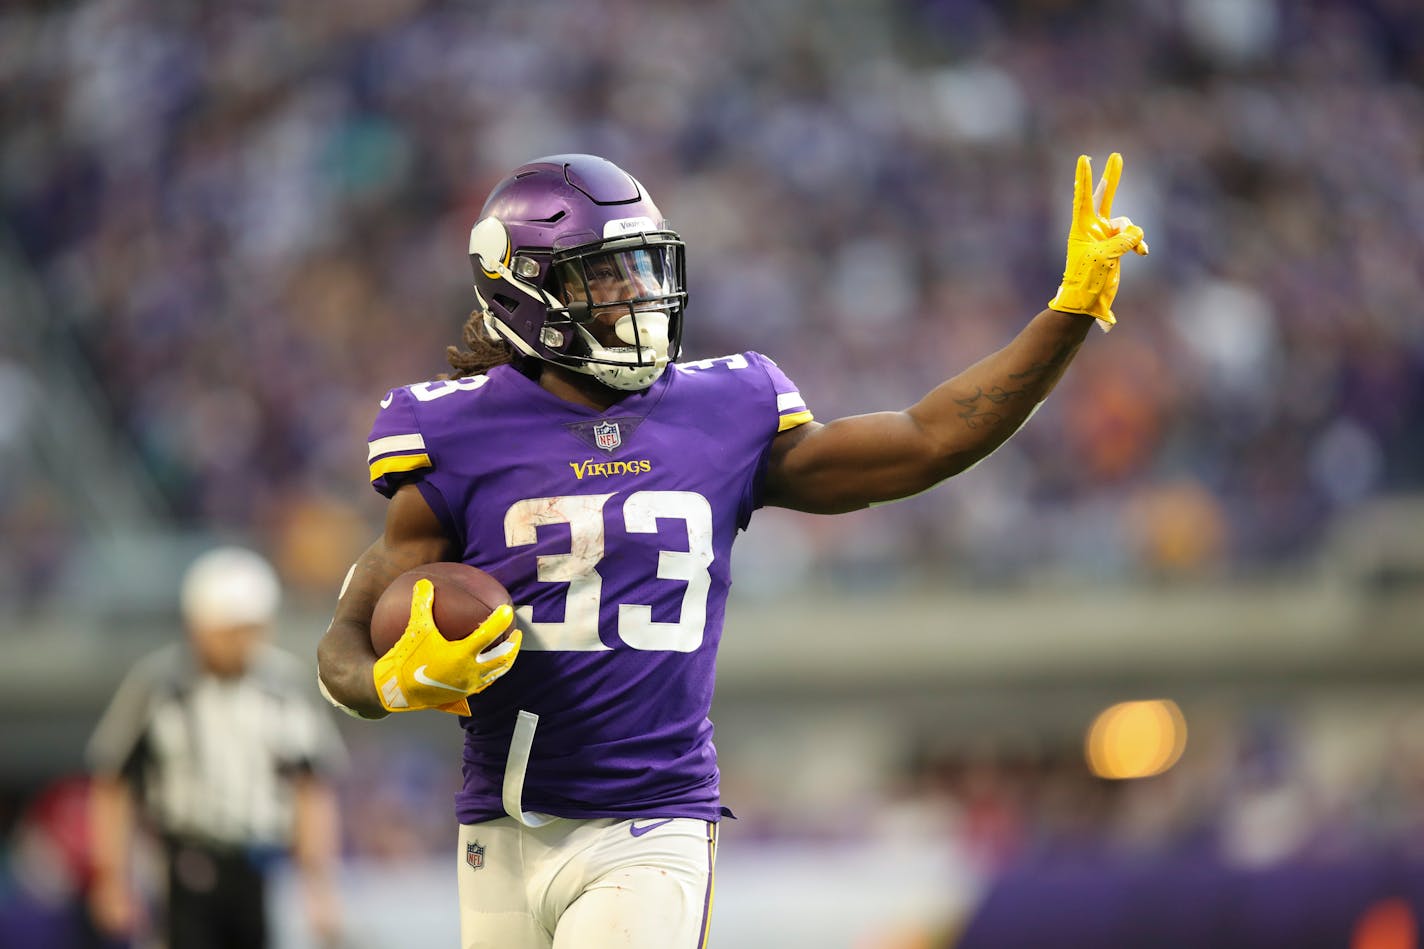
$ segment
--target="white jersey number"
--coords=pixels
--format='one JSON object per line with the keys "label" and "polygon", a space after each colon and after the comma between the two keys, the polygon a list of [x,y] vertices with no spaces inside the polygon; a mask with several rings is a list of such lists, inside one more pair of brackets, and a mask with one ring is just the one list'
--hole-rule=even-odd
{"label": "white jersey number", "polygon": [[[409,386],[409,390],[419,402],[430,402],[458,392],[477,390],[489,381],[489,377],[485,375],[474,376],[425,382]],[[389,403],[383,401],[383,407]]]}
{"label": "white jersey number", "polygon": [[[510,548],[534,544],[539,526],[566,522],[570,527],[570,551],[537,557],[538,581],[568,583],[563,621],[534,622],[530,605],[516,607],[520,627],[526,631],[524,650],[596,651],[609,649],[598,635],[602,582],[597,566],[604,556],[607,537],[603,509],[612,494],[526,499],[513,504],[504,518],[505,542]],[[627,533],[656,533],[658,519],[680,519],[687,525],[688,550],[660,550],[657,577],[686,582],[681,609],[676,622],[653,621],[651,605],[619,604],[617,635],[627,645],[638,650],[692,652],[702,644],[706,621],[706,602],[710,584],[709,567],[713,560],[711,506],[705,498],[691,491],[641,491],[629,495],[622,507]]]}

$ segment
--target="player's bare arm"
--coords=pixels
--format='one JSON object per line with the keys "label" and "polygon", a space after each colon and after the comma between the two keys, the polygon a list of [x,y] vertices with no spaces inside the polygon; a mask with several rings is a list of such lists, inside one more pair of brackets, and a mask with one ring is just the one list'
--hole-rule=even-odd
{"label": "player's bare arm", "polygon": [[398,490],[389,502],[382,536],[365,551],[357,561],[339,599],[333,621],[318,646],[318,663],[320,679],[332,697],[348,708],[367,718],[383,718],[387,713],[377,694],[372,671],[377,657],[370,643],[369,622],[377,601],[390,582],[405,571],[425,563],[454,558],[451,542],[433,511],[414,485],[407,485]]}
{"label": "player's bare arm", "polygon": [[937,387],[908,410],[843,418],[822,426],[812,422],[781,434],[773,444],[765,485],[765,503],[815,513],[838,513],[916,494],[962,471],[989,455],[1018,430],[1055,386],[1095,320],[1107,329],[1117,322],[1110,308],[1118,287],[1121,259],[1129,250],[1145,256],[1147,249],[1142,230],[1125,217],[1112,217],[1112,206],[1122,169],[1122,156],[1113,152],[1096,190],[1092,187],[1090,159],[1078,158],[1064,279],[1053,299],[1010,344]]}
{"label": "player's bare arm", "polygon": [[773,444],[765,488],[767,504],[815,513],[840,513],[915,494],[963,471],[994,451],[1024,424],[1037,405],[1047,397],[1078,350],[1093,320],[1084,316],[1044,310],[1010,344],[933,389],[921,401],[903,411],[875,413],[838,419],[824,425],[812,422],[781,434]]}

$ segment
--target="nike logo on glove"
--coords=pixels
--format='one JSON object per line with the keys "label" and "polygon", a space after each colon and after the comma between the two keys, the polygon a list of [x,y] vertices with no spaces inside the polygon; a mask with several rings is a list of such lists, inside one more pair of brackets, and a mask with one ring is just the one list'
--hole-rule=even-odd
{"label": "nike logo on glove", "polygon": [[465,690],[461,687],[448,684],[427,676],[424,671],[429,667],[426,665],[422,665],[415,670],[412,677],[419,683],[444,689],[464,695],[466,694]]}
{"label": "nike logo on glove", "polygon": [[671,822],[674,819],[670,818],[655,821],[641,826],[635,822],[630,825],[630,832],[633,837],[639,837],[655,829]]}

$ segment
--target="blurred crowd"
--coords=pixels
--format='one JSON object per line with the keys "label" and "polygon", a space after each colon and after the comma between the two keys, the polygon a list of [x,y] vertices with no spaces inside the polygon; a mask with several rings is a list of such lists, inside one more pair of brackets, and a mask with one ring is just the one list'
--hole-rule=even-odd
{"label": "blurred crowd", "polygon": [[[328,591],[380,514],[364,478],[364,436],[386,389],[437,375],[473,301],[464,247],[485,192],[513,165],[565,150],[604,154],[639,175],[690,247],[689,357],[756,348],[778,359],[820,418],[907,405],[938,381],[1005,342],[1047,301],[1059,279],[1076,154],[1127,158],[1117,209],[1145,227],[1154,253],[1126,263],[1115,332],[1093,338],[1045,409],[1002,452],[953,486],[862,517],[768,520],[780,570],[874,582],[918,566],[989,582],[1048,571],[1124,580],[1299,566],[1342,511],[1424,483],[1424,163],[1424,8],[1411,0],[1100,2],[941,0],[860,3],[586,0],[577,3],[247,0],[218,4],[132,0],[29,1],[0,10],[0,247],[32,274],[42,302],[44,355],[37,363],[0,348],[0,384],[39,395],[0,412],[0,452],[23,454],[25,425],[64,425],[44,415],[46,386],[92,384],[133,468],[91,475],[150,483],[172,522],[257,531],[293,582]],[[0,496],[7,574],[27,573],[26,593],[42,591],[86,529],[40,475]]]}
{"label": "blurred crowd", "polygon": [[1263,702],[1244,708],[1205,704],[1191,710],[1192,736],[1182,761],[1161,775],[1138,780],[1108,781],[1095,778],[1084,768],[1080,747],[1041,741],[984,743],[982,748],[927,749],[903,795],[913,819],[895,821],[905,827],[926,826],[920,816],[938,812],[947,836],[986,877],[1020,865],[1087,853],[1142,859],[1194,856],[1240,869],[1262,869],[1285,863],[1327,863],[1381,853],[1416,862],[1424,859],[1424,746],[1418,738],[1420,707],[1385,703],[1347,707]]}

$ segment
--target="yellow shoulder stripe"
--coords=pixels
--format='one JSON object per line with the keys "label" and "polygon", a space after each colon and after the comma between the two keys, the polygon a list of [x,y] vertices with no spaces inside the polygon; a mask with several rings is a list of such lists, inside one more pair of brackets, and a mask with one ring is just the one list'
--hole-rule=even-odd
{"label": "yellow shoulder stripe", "polygon": [[370,480],[373,482],[388,473],[409,471],[424,467],[428,467],[431,463],[427,453],[391,456],[378,460],[370,465]]}
{"label": "yellow shoulder stripe", "polygon": [[807,410],[805,411],[790,413],[781,417],[778,428],[778,432],[782,432],[814,420],[813,412]]}

